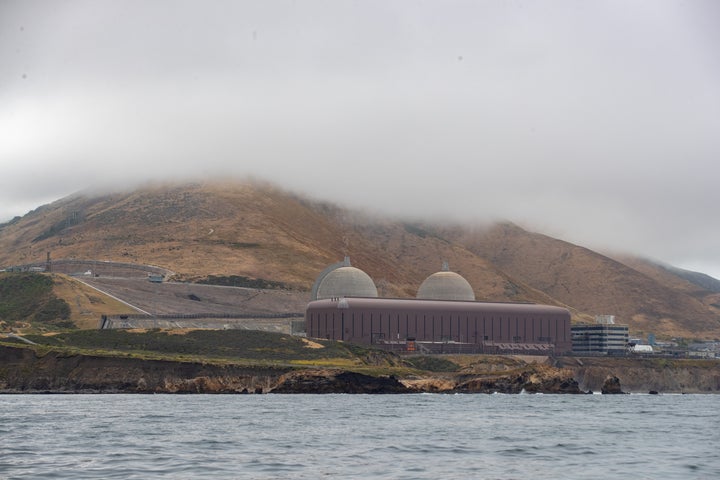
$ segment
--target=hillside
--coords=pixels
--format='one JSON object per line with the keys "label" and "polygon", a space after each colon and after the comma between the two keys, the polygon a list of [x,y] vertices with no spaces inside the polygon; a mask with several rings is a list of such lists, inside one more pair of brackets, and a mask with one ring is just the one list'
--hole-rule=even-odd
{"label": "hillside", "polygon": [[0,266],[43,263],[49,253],[52,259],[104,260],[158,266],[174,272],[174,280],[200,281],[214,275],[216,280],[234,275],[299,292],[309,291],[317,275],[328,265],[349,254],[354,265],[366,271],[374,279],[382,296],[413,297],[423,279],[439,269],[443,260],[470,282],[478,300],[535,302],[567,306],[576,320],[588,320],[599,314],[615,314],[618,322],[630,324],[633,336],[654,333],[660,337],[720,338],[720,294],[708,283],[692,282],[693,278],[670,269],[656,270],[647,262],[631,258],[617,259],[506,223],[488,226],[419,224],[384,218],[374,218],[288,192],[266,183],[220,183],[148,186],[125,192],[81,193],[48,204],[0,227]]}
{"label": "hillside", "polygon": [[28,272],[22,273],[0,273],[0,331],[25,327],[38,331],[50,331],[67,328],[96,328],[101,315],[117,315],[135,313],[133,308],[97,291],[74,278],[65,275],[55,274],[48,275]]}
{"label": "hillside", "polygon": [[14,274],[0,273],[0,328],[4,329],[8,323],[16,324],[18,322],[27,321],[35,323],[50,323],[57,328],[72,326],[69,321],[70,309],[66,301],[61,297],[56,296],[53,291],[54,282],[50,277],[31,273],[20,273]]}
{"label": "hillside", "polygon": [[628,256],[623,263],[585,248],[560,241],[544,235],[527,232],[512,224],[501,224],[482,230],[456,229],[445,234],[453,241],[462,244],[474,253],[485,258],[512,276],[583,312],[605,313],[616,315],[621,323],[630,323],[636,335],[662,331],[667,334],[682,337],[691,336],[693,332],[718,331],[718,310],[707,303],[715,296],[713,292],[693,284],[668,270],[661,277],[659,273],[652,275],[649,262]]}

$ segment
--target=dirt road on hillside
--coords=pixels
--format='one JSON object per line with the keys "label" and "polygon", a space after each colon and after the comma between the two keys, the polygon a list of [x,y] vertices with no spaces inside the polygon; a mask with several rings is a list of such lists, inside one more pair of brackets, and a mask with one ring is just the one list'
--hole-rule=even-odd
{"label": "dirt road on hillside", "polygon": [[296,313],[302,316],[310,297],[309,292],[302,292],[278,290],[264,290],[245,288],[169,282],[163,283],[151,283],[147,279],[129,278],[95,277],[88,278],[76,277],[78,280],[120,299],[136,308],[153,315],[166,314],[205,314],[260,315],[284,315]]}

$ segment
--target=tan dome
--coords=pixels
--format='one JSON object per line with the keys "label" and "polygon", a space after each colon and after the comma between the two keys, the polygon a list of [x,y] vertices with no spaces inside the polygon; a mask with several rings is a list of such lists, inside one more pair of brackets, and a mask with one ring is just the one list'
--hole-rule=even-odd
{"label": "tan dome", "polygon": [[418,290],[417,299],[438,300],[448,300],[475,301],[475,296],[472,288],[468,282],[460,275],[456,273],[448,271],[440,271],[431,275],[423,282]]}
{"label": "tan dome", "polygon": [[344,297],[378,297],[377,289],[372,279],[363,271],[357,268],[350,266],[342,266],[331,271],[321,278],[317,287],[316,299],[322,299]]}

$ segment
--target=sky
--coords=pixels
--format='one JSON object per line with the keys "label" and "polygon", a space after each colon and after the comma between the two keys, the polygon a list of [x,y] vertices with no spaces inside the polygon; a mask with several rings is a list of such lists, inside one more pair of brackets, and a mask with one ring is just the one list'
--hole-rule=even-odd
{"label": "sky", "polygon": [[597,250],[632,253],[720,277],[720,1],[620,0],[597,1],[531,0],[414,1],[370,0],[225,1],[141,0],[1,0],[0,5],[0,222],[78,191],[155,180],[178,180],[253,176],[315,198],[394,217],[473,223],[502,220]]}

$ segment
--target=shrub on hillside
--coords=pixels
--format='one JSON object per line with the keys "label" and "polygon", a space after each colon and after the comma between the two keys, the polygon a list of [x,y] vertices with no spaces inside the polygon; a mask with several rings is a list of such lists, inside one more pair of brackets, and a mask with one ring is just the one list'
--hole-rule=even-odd
{"label": "shrub on hillside", "polygon": [[196,283],[204,284],[226,286],[240,287],[262,289],[290,289],[285,283],[270,280],[249,278],[244,276],[233,275],[225,276],[219,276],[211,275],[204,279],[200,280]]}
{"label": "shrub on hillside", "polygon": [[62,299],[53,297],[43,304],[35,314],[34,317],[34,321],[46,323],[54,323],[56,324],[61,321],[69,320],[71,311],[69,305]]}
{"label": "shrub on hillside", "polygon": [[438,357],[430,356],[417,356],[415,357],[410,357],[405,359],[405,363],[415,368],[422,370],[434,372],[455,372],[459,370],[460,366],[449,360]]}
{"label": "shrub on hillside", "polygon": [[25,321],[30,321],[40,323],[58,328],[71,328],[75,325],[69,321],[71,310],[69,305],[62,299],[56,297],[53,293],[53,281],[50,276],[31,272],[23,272],[21,273],[9,273],[0,275],[0,317],[9,322],[15,323]]}
{"label": "shrub on hillside", "polygon": [[48,276],[36,273],[24,273],[8,273],[0,276],[0,317],[10,321],[17,321],[29,318],[37,311],[38,306],[48,301],[52,296],[52,279]]}

